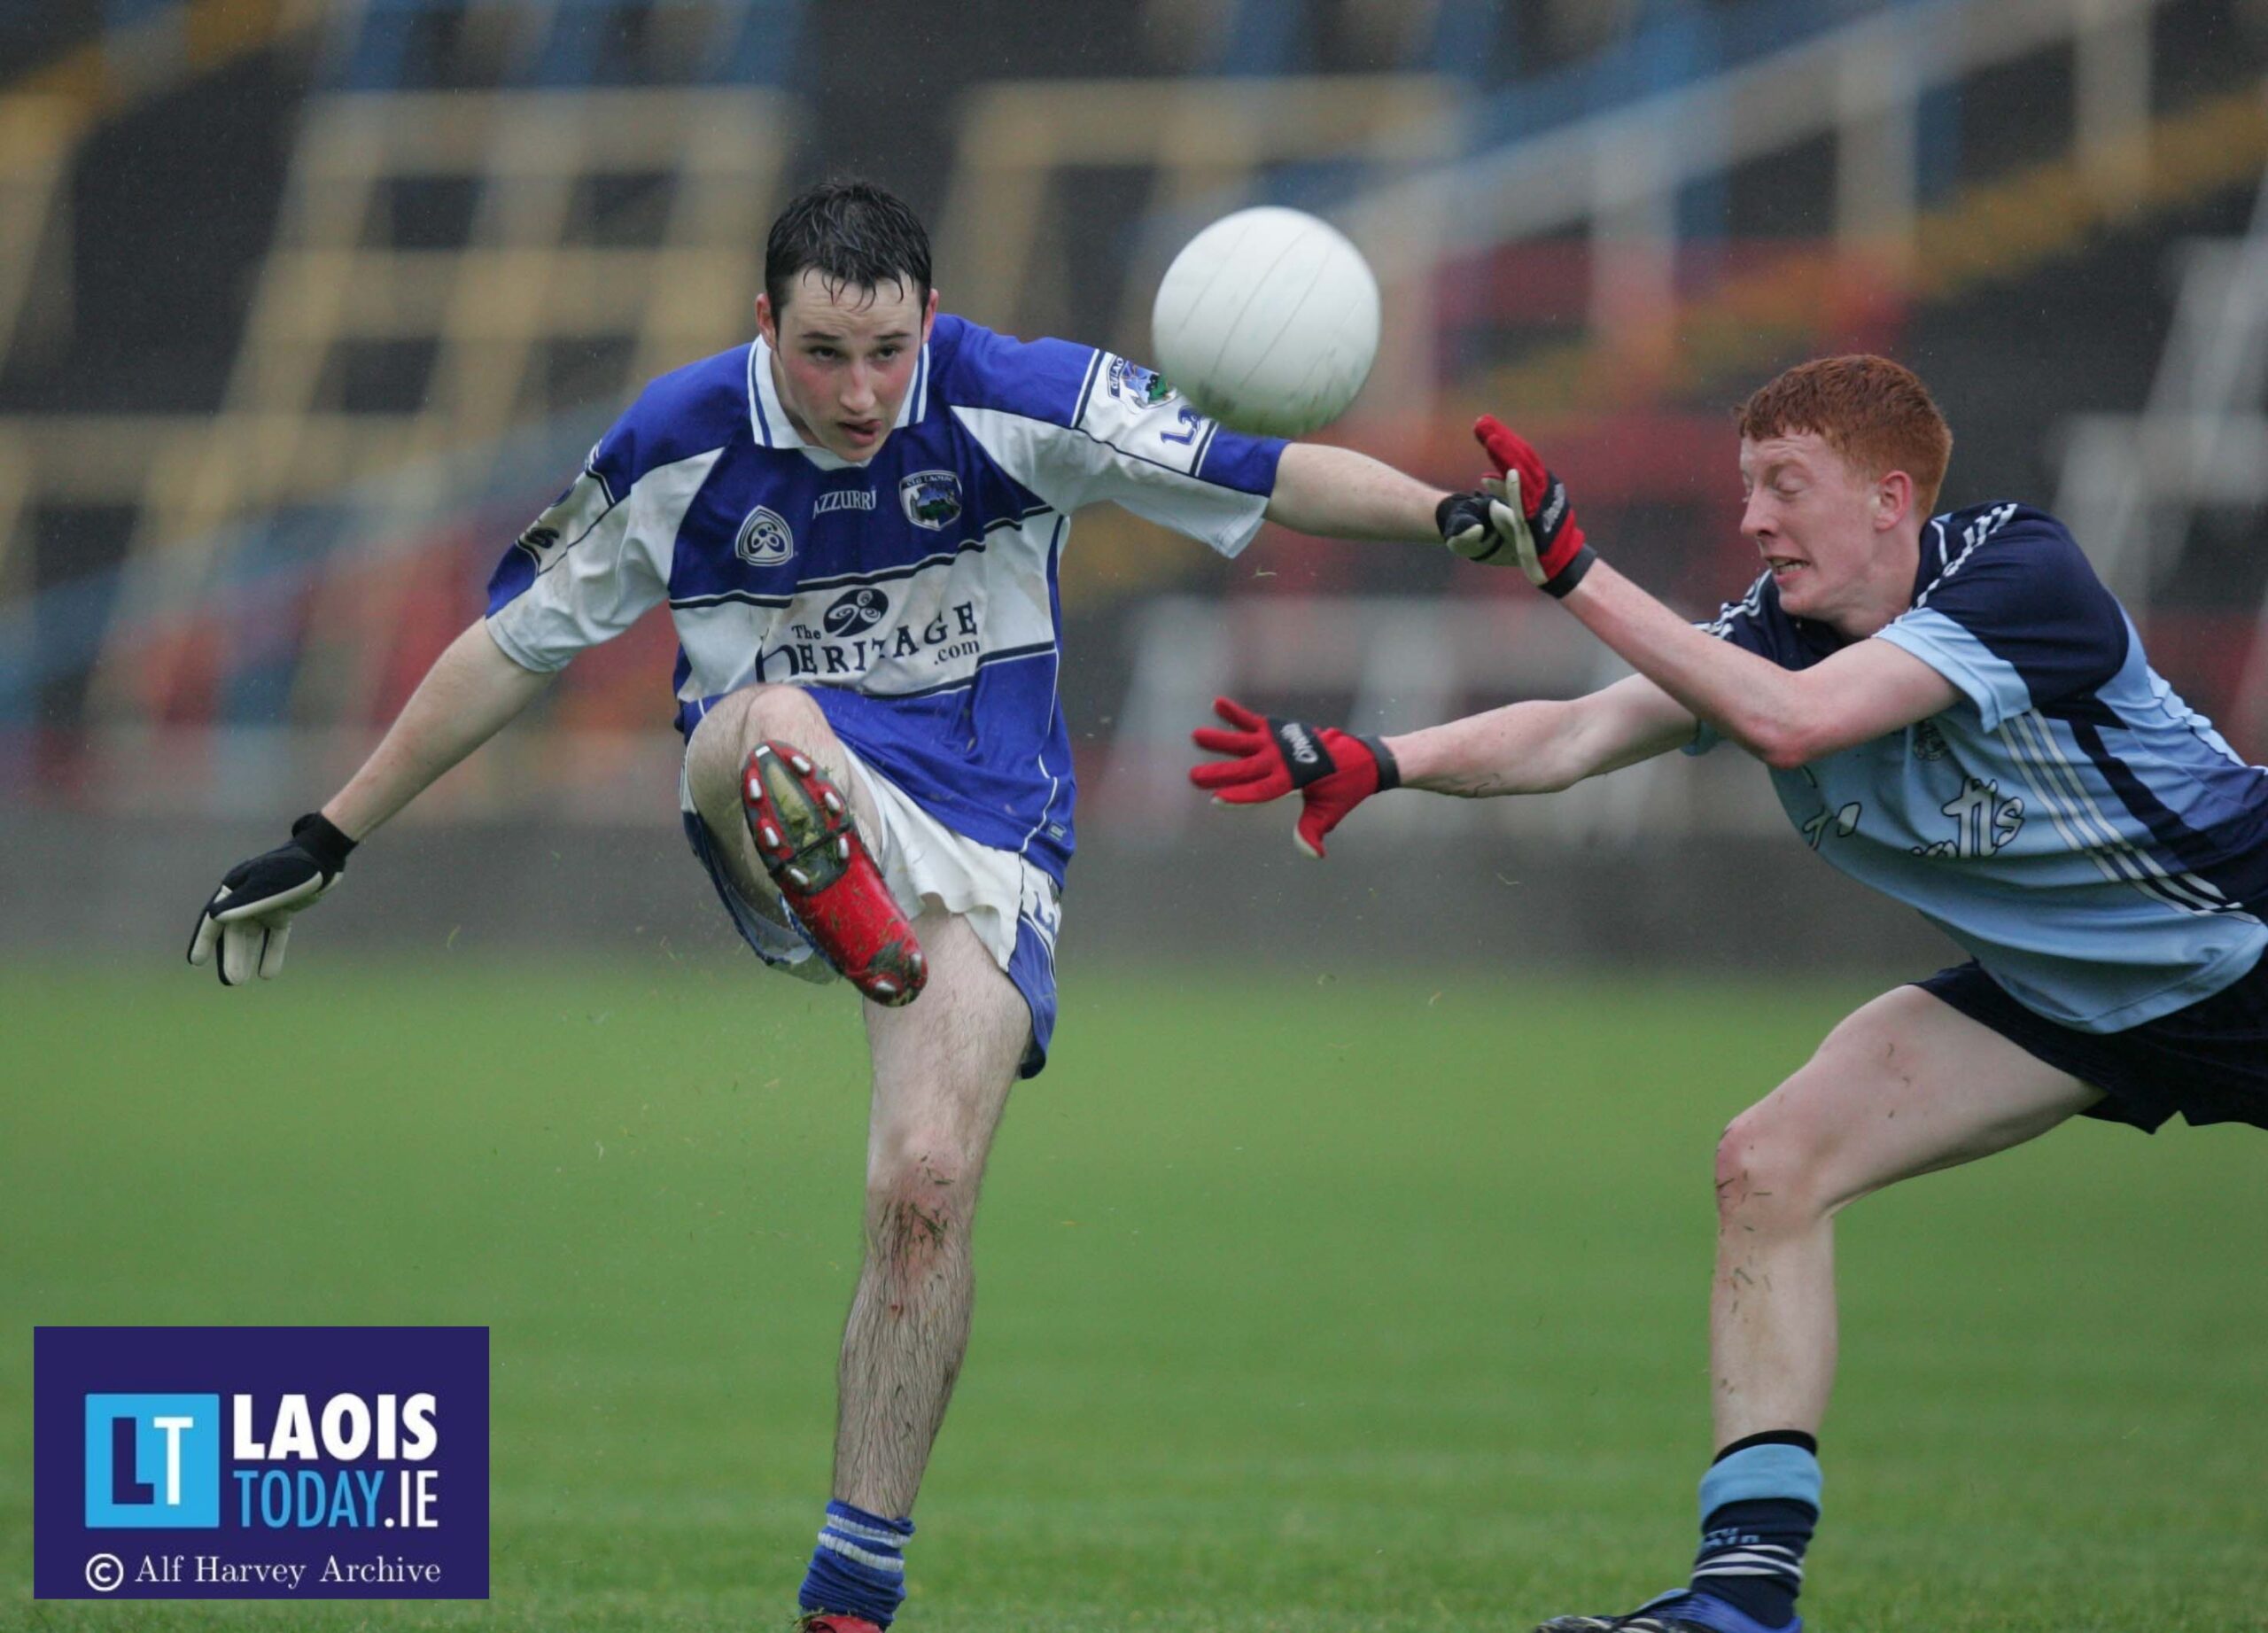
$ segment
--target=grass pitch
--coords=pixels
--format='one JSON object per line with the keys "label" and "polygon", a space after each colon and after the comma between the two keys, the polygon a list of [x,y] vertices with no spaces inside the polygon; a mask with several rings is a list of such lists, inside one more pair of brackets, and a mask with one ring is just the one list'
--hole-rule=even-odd
{"label": "grass pitch", "polygon": [[[593,968],[352,965],[310,943],[284,983],[235,994],[185,970],[0,974],[11,1085],[0,1102],[0,1299],[17,1326],[0,1367],[0,1624],[42,1628],[731,1629],[783,1626],[826,1489],[835,1340],[857,1260],[865,1077],[853,1007],[721,959]],[[1682,1575],[1707,1442],[1705,1333],[1713,1135],[1868,989],[1317,976],[1308,972],[1139,977],[1071,967],[1053,1067],[1013,1101],[980,1221],[977,1335],[919,1512],[905,1633],[1520,1629],[1558,1610],[1622,1607]],[[2268,1143],[2241,1129],[2132,1133],[2085,1123],[2021,1151],[1868,1200],[1842,1220],[1845,1370],[1826,1435],[1827,1511],[1805,1609],[1827,1631],[2268,1629],[2258,1582],[2268,1551]],[[29,1331],[33,1323],[483,1323],[493,1328],[493,1599],[484,1605],[34,1604],[29,1598]]]}

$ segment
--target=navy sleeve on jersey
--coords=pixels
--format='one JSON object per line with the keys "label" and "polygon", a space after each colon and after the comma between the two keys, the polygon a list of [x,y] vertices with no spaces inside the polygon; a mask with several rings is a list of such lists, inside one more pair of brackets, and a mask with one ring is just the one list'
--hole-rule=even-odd
{"label": "navy sleeve on jersey", "polygon": [[1935,520],[1923,535],[1924,571],[1934,556],[1939,569],[1909,609],[1878,635],[1920,658],[1953,682],[1976,705],[1987,730],[2035,708],[2091,693],[2117,673],[2126,659],[2130,631],[2120,604],[2101,581],[2063,525],[2042,512],[2007,503]]}
{"label": "navy sleeve on jersey", "polygon": [[[1716,618],[1696,625],[1701,631],[1786,668],[1802,667],[1806,660],[1790,620],[1779,607],[1776,588],[1768,571],[1759,577],[1742,601],[1724,604]],[[1698,722],[1694,736],[1682,750],[1689,756],[1707,753],[1723,741],[1721,734],[1705,719]]]}

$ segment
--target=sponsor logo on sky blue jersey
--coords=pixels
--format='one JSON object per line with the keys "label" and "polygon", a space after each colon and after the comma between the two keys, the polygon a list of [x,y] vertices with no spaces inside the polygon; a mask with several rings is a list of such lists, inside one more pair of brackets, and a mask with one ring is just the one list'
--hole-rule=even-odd
{"label": "sponsor logo on sky blue jersey", "polygon": [[1994,855],[2016,839],[2025,823],[2025,804],[2020,797],[2003,796],[1997,781],[1968,776],[1960,793],[1940,807],[1941,813],[1953,820],[1953,837],[1910,848],[1912,854],[1936,859],[1970,859]]}

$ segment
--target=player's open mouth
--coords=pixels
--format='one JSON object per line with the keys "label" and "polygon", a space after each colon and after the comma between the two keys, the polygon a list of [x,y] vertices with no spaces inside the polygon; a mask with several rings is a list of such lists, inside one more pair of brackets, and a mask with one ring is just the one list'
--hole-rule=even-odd
{"label": "player's open mouth", "polygon": [[847,438],[853,442],[863,443],[875,439],[881,433],[882,424],[879,419],[840,422]]}
{"label": "player's open mouth", "polygon": [[1780,581],[1809,565],[1807,562],[1798,558],[1767,556],[1765,560],[1775,580]]}

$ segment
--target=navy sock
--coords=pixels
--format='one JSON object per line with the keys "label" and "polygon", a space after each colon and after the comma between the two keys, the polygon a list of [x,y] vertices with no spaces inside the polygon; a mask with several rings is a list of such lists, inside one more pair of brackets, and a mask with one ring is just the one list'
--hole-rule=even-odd
{"label": "navy sock", "polygon": [[905,1599],[903,1547],[915,1529],[911,1519],[886,1519],[839,1501],[831,1501],[799,1597],[800,1608],[808,1613],[831,1613],[855,1616],[887,1629]]}
{"label": "navy sock", "polygon": [[1720,1452],[1701,1481],[1702,1539],[1691,1579],[1691,1589],[1731,1604],[1764,1626],[1781,1629],[1791,1621],[1803,1575],[1802,1558],[1819,1520],[1821,1479],[1814,1436],[1793,1430],[1768,1432],[1738,1441]]}

